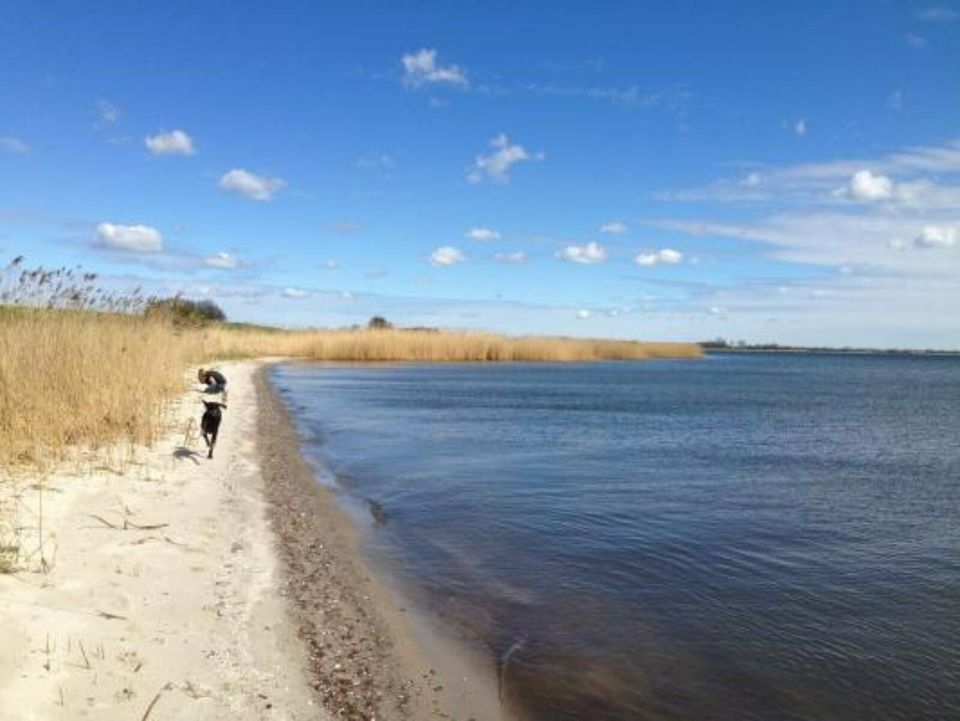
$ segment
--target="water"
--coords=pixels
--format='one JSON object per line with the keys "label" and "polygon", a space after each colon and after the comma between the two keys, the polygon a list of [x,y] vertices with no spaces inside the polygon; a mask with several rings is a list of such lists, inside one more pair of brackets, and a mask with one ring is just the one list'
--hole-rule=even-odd
{"label": "water", "polygon": [[573,365],[465,365],[366,367],[280,366],[271,376],[292,407],[320,476],[335,476],[348,497],[378,503],[377,520],[365,514],[373,552],[431,608],[500,660],[505,692],[531,719],[958,719],[960,706],[960,358],[756,354],[715,356],[702,361]]}

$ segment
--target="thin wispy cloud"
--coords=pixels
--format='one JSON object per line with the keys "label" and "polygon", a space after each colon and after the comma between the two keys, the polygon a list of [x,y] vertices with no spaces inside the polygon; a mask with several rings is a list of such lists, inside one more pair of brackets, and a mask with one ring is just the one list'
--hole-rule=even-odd
{"label": "thin wispy cloud", "polygon": [[[575,100],[589,100],[609,103],[623,107],[634,107],[644,109],[660,109],[668,111],[681,111],[689,106],[692,96],[688,90],[675,89],[644,91],[635,85],[626,87],[582,86],[570,86],[532,83],[520,87],[516,92],[526,94]],[[498,90],[507,94],[511,93],[510,88],[498,88]]]}
{"label": "thin wispy cloud", "polygon": [[262,176],[244,169],[231,169],[220,178],[218,186],[222,191],[257,201],[264,202],[270,201],[277,192],[286,186],[286,181],[280,178]]}
{"label": "thin wispy cloud", "polygon": [[941,6],[931,6],[923,9],[917,12],[916,17],[920,20],[925,22],[942,23],[949,23],[960,19],[960,11],[952,7],[943,5]]}
{"label": "thin wispy cloud", "polygon": [[28,144],[19,138],[12,136],[2,136],[0,139],[0,153],[9,155],[24,156],[30,154],[31,150]]}
{"label": "thin wispy cloud", "polygon": [[569,245],[556,253],[557,257],[566,261],[581,264],[589,265],[601,263],[607,259],[607,251],[604,246],[596,242],[591,241],[583,245]]}
{"label": "thin wispy cloud", "polygon": [[890,94],[887,104],[888,108],[895,112],[900,113],[903,109],[903,91],[899,89]]}
{"label": "thin wispy cloud", "polygon": [[308,297],[312,294],[308,291],[300,288],[288,287],[281,292],[282,297],[289,299],[303,299]]}
{"label": "thin wispy cloud", "polygon": [[473,166],[468,170],[467,179],[471,184],[478,184],[487,181],[500,184],[509,183],[511,170],[514,165],[524,162],[544,160],[546,156],[543,152],[532,153],[519,144],[511,143],[506,134],[502,133],[492,139],[489,144],[494,151],[488,155],[477,154]]}
{"label": "thin wispy cloud", "polygon": [[417,88],[424,85],[445,85],[467,87],[469,83],[465,71],[455,64],[443,65],[437,62],[438,53],[436,49],[424,48],[415,52],[403,55],[401,62],[404,70],[403,81],[406,86],[412,88]]}
{"label": "thin wispy cloud", "polygon": [[526,262],[527,256],[524,251],[511,251],[507,252],[495,253],[493,257],[498,262],[508,264],[522,264]]}
{"label": "thin wispy cloud", "polygon": [[806,136],[808,129],[807,125],[807,121],[804,117],[794,122],[792,127],[794,134],[800,137]]}
{"label": "thin wispy cloud", "polygon": [[111,125],[117,122],[121,115],[119,108],[111,102],[105,99],[101,99],[96,104],[96,111],[99,123],[103,125]]}
{"label": "thin wispy cloud", "polygon": [[195,145],[191,136],[185,131],[177,129],[169,132],[161,132],[154,135],[146,136],[144,142],[148,150],[155,155],[168,155],[191,156],[196,153]]}
{"label": "thin wispy cloud", "polygon": [[599,230],[601,233],[617,235],[625,234],[629,229],[626,223],[619,221],[611,221],[600,226]]}
{"label": "thin wispy cloud", "polygon": [[851,202],[883,201],[906,210],[936,212],[950,212],[960,204],[960,186],[952,180],[960,171],[960,139],[939,145],[911,147],[884,155],[875,159],[859,158],[793,165],[754,171],[739,179],[721,179],[705,187],[657,192],[654,197],[660,201],[680,202],[741,203],[755,206],[766,204],[808,206],[833,205]]}
{"label": "thin wispy cloud", "polygon": [[385,172],[393,170],[396,166],[396,161],[392,155],[385,153],[379,153],[381,154],[363,156],[357,159],[354,164],[358,168],[364,170],[377,170]]}
{"label": "thin wispy cloud", "polygon": [[478,227],[470,230],[464,236],[470,240],[482,242],[501,240],[501,235],[499,231],[487,228]]}
{"label": "thin wispy cloud", "polygon": [[234,270],[239,268],[241,264],[238,258],[232,254],[225,252],[217,252],[212,255],[204,257],[202,263],[208,267],[223,270]]}

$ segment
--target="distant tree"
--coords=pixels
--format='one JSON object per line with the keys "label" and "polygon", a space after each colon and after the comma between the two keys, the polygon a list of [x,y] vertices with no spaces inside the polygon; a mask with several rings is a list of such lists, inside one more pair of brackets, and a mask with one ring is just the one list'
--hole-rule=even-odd
{"label": "distant tree", "polygon": [[170,298],[156,299],[149,302],[146,309],[146,316],[168,315],[174,323],[190,325],[226,321],[227,316],[217,303],[209,299],[198,301],[186,299],[179,296],[175,296]]}
{"label": "distant tree", "polygon": [[368,329],[375,330],[380,330],[389,329],[393,327],[391,323],[385,318],[381,316],[373,316],[368,323]]}

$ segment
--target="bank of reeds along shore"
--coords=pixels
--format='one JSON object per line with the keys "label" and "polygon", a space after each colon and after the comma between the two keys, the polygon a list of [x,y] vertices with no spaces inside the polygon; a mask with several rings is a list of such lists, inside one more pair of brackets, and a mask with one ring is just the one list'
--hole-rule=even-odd
{"label": "bank of reeds along shore", "polygon": [[163,402],[184,391],[183,374],[190,366],[218,360],[271,356],[282,356],[321,361],[376,362],[456,362],[625,360],[699,357],[700,346],[688,344],[536,337],[512,338],[489,333],[391,329],[373,330],[281,330],[216,323],[185,323],[169,312],[145,312],[157,304],[137,293],[119,296],[97,289],[95,276],[70,270],[24,269],[18,260],[6,268],[0,282],[0,468],[39,466],[64,459],[74,447],[103,448],[116,442],[150,443],[162,429]]}

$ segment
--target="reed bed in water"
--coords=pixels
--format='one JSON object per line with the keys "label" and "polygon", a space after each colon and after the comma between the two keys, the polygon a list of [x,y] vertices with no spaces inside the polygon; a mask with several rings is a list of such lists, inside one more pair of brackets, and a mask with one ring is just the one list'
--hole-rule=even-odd
{"label": "reed bed in water", "polygon": [[503,362],[516,361],[539,362],[563,362],[609,360],[639,360],[659,358],[697,358],[702,354],[698,345],[679,343],[660,343],[545,337],[525,337],[515,338],[486,333],[445,331],[441,332],[391,329],[381,330],[317,332],[307,337],[305,358],[324,361],[385,362],[397,361],[430,362]]}

